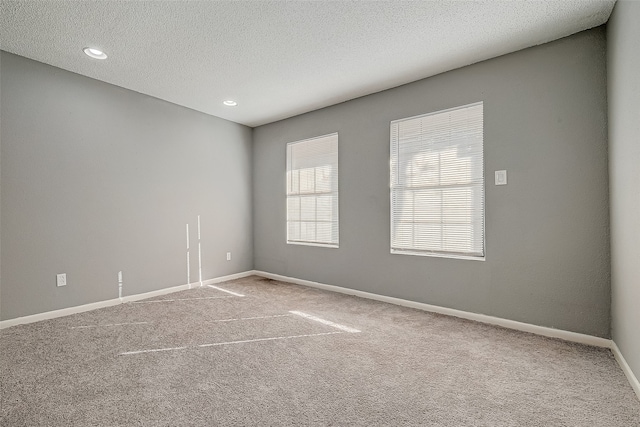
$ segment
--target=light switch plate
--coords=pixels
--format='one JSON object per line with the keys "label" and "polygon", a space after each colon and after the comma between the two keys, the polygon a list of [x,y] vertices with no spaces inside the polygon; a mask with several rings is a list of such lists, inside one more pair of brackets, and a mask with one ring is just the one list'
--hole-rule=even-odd
{"label": "light switch plate", "polygon": [[498,170],[500,171],[495,171],[495,185],[506,185],[507,183],[507,171],[505,170]]}
{"label": "light switch plate", "polygon": [[66,286],[67,282],[66,281],[66,273],[62,273],[64,274],[57,274],[56,277],[56,281],[57,287]]}

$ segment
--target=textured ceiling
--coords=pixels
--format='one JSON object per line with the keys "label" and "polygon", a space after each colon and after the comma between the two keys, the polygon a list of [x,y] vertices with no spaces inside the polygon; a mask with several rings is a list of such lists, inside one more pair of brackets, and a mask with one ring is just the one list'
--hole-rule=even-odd
{"label": "textured ceiling", "polygon": [[[415,1],[366,2],[362,1],[305,2],[293,1],[258,1],[236,2],[191,1],[1,1],[0,20],[0,49],[210,114],[251,126],[256,126],[406,83],[503,54],[556,39],[605,23],[615,3],[609,0]],[[88,58],[81,50],[87,46],[100,48],[110,56],[104,62]],[[224,99],[235,99],[239,105],[232,108],[221,105]]]}

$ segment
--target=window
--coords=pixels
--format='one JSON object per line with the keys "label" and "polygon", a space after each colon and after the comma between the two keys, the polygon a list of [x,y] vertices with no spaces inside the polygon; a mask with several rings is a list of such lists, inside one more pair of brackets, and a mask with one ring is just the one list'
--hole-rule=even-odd
{"label": "window", "polygon": [[396,253],[484,259],[484,178],[483,155],[483,102],[391,122],[391,160],[390,164],[391,210],[391,252]]}
{"label": "window", "polygon": [[339,239],[338,208],[338,133],[332,134],[287,144],[286,164],[287,218],[287,244],[303,244],[333,247],[338,247]]}

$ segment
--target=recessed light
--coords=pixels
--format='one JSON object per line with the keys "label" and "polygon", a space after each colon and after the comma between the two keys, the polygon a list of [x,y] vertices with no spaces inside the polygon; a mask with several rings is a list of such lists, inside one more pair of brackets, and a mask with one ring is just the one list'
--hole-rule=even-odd
{"label": "recessed light", "polygon": [[226,106],[237,106],[237,102],[232,100],[226,100],[222,103]]}
{"label": "recessed light", "polygon": [[107,55],[102,51],[98,49],[94,48],[87,47],[83,49],[84,53],[90,57],[97,59],[106,59]]}

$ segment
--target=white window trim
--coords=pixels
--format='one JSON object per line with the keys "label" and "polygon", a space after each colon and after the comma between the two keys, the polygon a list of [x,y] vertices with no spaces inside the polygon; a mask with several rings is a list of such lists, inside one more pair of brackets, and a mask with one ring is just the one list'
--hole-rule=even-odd
{"label": "white window trim", "polygon": [[[463,260],[486,261],[487,256],[486,207],[486,159],[484,151],[484,141],[483,144],[483,159],[482,163],[483,171],[483,246],[483,256],[477,256],[452,253],[422,251],[418,250],[406,250],[389,248],[392,255],[407,255],[438,258],[442,258]],[[477,105],[484,105],[484,100],[472,103],[435,111],[429,113],[416,115],[408,117],[392,120],[389,127],[389,185],[390,215],[390,246],[392,246],[393,232],[393,195],[391,177],[392,140],[393,136],[393,124],[396,123],[413,119],[447,112]],[[483,125],[483,141],[484,139],[484,123]]]}
{"label": "white window trim", "polygon": [[[338,152],[336,166],[338,170],[338,188],[336,192],[338,201],[337,216],[338,220],[337,243],[328,243],[297,241],[289,241],[288,236],[288,212],[285,207],[285,221],[286,226],[285,231],[285,241],[287,245],[306,246],[319,247],[335,249],[339,248],[339,238],[340,234],[339,229],[340,207],[339,197],[340,199],[339,182],[340,177],[339,170],[339,137],[338,132],[333,132],[328,134],[320,135],[300,140],[288,142],[285,146],[285,159],[286,159],[286,155],[289,145],[294,144],[301,143],[322,138],[336,136],[338,139]],[[287,183],[285,177],[285,206],[289,196],[287,193]],[[286,160],[285,161],[285,176],[286,174]]]}

